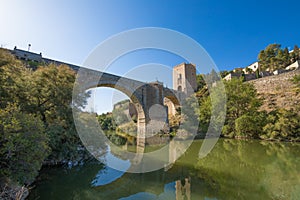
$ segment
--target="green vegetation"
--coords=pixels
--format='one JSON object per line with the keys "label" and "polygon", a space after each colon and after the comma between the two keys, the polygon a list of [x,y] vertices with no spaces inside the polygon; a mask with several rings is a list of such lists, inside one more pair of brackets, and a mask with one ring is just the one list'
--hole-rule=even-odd
{"label": "green vegetation", "polygon": [[137,129],[137,123],[136,125],[137,119],[135,115],[131,117],[129,116],[130,102],[129,100],[124,100],[115,104],[114,107],[113,111],[111,113],[109,112],[105,114],[97,115],[97,119],[101,128],[111,142],[117,145],[124,145],[128,139],[132,139],[132,135],[136,135]]}
{"label": "green vegetation", "polygon": [[[274,110],[270,113],[260,110],[260,106],[262,105],[262,100],[258,98],[256,90],[252,84],[247,82],[243,82],[242,78],[238,79],[233,79],[230,81],[224,81],[227,100],[226,105],[226,117],[224,126],[222,130],[222,134],[224,137],[235,138],[256,138],[272,140],[289,141],[300,141],[300,106],[294,109],[288,110],[284,109]],[[206,133],[212,117],[211,110],[212,106],[211,100],[211,96],[221,94],[216,91],[218,87],[213,87],[209,94],[206,88],[204,87],[196,93],[199,104],[195,103],[194,100],[189,100],[188,104],[191,108],[191,114],[187,116],[193,118],[196,113],[200,122],[199,129],[199,133]],[[299,90],[300,86],[300,75],[296,75],[292,80],[295,85],[296,90]],[[214,117],[219,115],[214,115]]]}
{"label": "green vegetation", "polygon": [[[52,64],[40,66],[34,71],[26,67],[29,63],[22,62],[14,58],[8,51],[1,49],[0,52],[0,143],[0,180],[11,180],[22,185],[26,185],[31,183],[37,175],[43,163],[59,163],[77,159],[81,156],[77,150],[81,145],[80,140],[75,130],[72,114],[72,106],[71,108],[73,86],[75,79],[75,72],[67,66],[57,66]],[[77,105],[84,105],[88,94],[78,101]]]}
{"label": "green vegetation", "polygon": [[44,160],[49,153],[48,141],[49,141],[42,121],[37,117],[31,114],[24,113],[20,112],[20,108],[18,108],[16,104],[10,104],[4,109],[0,109],[0,126],[1,132],[0,139],[1,143],[0,150],[0,158],[1,176],[6,176],[22,184],[28,184],[32,182],[37,174]]}
{"label": "green vegetation", "polygon": [[298,110],[288,110],[282,109],[273,111],[268,115],[266,119],[267,123],[263,128],[263,135],[260,137],[264,139],[281,140],[296,141],[300,141],[300,120],[299,107]]}
{"label": "green vegetation", "polygon": [[[288,110],[283,108],[268,113],[260,108],[262,104],[262,99],[259,99],[256,90],[252,84],[244,81],[242,76],[240,79],[234,78],[230,81],[224,81],[227,101],[226,104],[226,117],[224,126],[222,130],[222,134],[224,137],[235,138],[256,138],[272,140],[289,141],[300,141],[300,105],[296,108]],[[197,116],[200,123],[198,130],[202,134],[207,132],[211,121],[211,117],[216,117],[220,116],[218,113],[211,115],[212,105],[217,106],[221,102],[218,102],[218,95],[222,95],[219,90],[219,86],[215,84],[220,80],[215,71],[213,71],[206,75],[198,75],[197,78],[198,89],[196,93],[196,98],[199,100],[197,104],[193,98],[188,100],[187,106],[190,114],[184,117],[188,117],[192,120]],[[282,49],[280,44],[271,44],[261,51],[258,57],[261,65],[261,70],[269,69],[271,71],[281,69],[294,62],[300,59],[300,50],[296,44],[293,51],[289,52],[287,48]],[[300,75],[296,75],[291,81],[295,84],[295,95],[300,92]],[[220,76],[223,77],[227,75],[228,71],[223,71]],[[206,85],[212,86],[209,92]],[[216,99],[216,101],[212,104],[211,99]],[[218,123],[218,119],[214,119]]]}
{"label": "green vegetation", "polygon": [[[231,81],[225,82],[225,89],[227,97],[227,109],[225,125],[223,129],[223,134],[226,136],[237,136],[241,131],[243,132],[245,131],[240,129],[242,128],[240,125],[242,121],[246,118],[253,118],[252,122],[256,121],[255,119],[258,115],[257,111],[261,105],[261,101],[257,97],[256,90],[251,84],[247,83],[243,83],[243,79],[234,79]],[[236,124],[239,127],[237,132]],[[245,128],[247,127],[242,126]]]}
{"label": "green vegetation", "polygon": [[294,76],[294,78],[292,80],[292,81],[295,85],[295,88],[296,92],[300,92],[300,75],[298,75]]}
{"label": "green vegetation", "polygon": [[[129,121],[130,119],[127,113],[128,112],[129,114],[129,105],[130,101],[128,100],[123,100],[114,105],[114,108],[112,112],[110,113],[102,114],[97,116],[98,121],[102,130],[107,131],[113,131],[118,130],[116,131],[122,132],[122,127],[125,127],[127,131],[129,125],[130,128],[131,126],[136,127],[136,125],[133,121]],[[124,130],[123,132],[128,132]]]}
{"label": "green vegetation", "polygon": [[116,125],[113,119],[112,113],[108,113],[104,114],[98,115],[98,121],[100,126],[102,130],[107,131],[112,131],[116,129]]}
{"label": "green vegetation", "polygon": [[198,74],[196,77],[197,85],[197,89],[198,91],[202,89],[204,87],[205,87],[206,84],[204,78],[203,74]]}
{"label": "green vegetation", "polygon": [[[261,104],[261,101],[257,97],[255,88],[251,84],[247,83],[243,83],[243,79],[231,79],[233,80],[224,82],[227,97],[226,108],[226,118],[224,126],[222,131],[224,136],[231,137],[243,136],[242,132],[249,132],[249,130],[243,130],[244,127],[249,128],[244,126],[244,122],[248,122],[247,119],[252,117],[252,123],[256,117],[259,111],[257,111]],[[210,122],[211,114],[211,98],[207,93],[206,96],[199,98],[200,107],[194,107],[194,111],[198,114],[198,118],[200,122],[200,132],[206,132]],[[216,95],[217,95],[221,95],[217,91]],[[217,97],[213,99],[218,99],[218,96]]]}
{"label": "green vegetation", "polygon": [[261,71],[264,71],[268,69],[271,71],[274,71],[278,69],[283,69],[287,66],[296,61],[300,59],[300,53],[299,49],[297,45],[295,45],[293,50],[290,54],[287,48],[281,48],[281,44],[270,44],[263,50],[259,52],[258,58],[261,65]]}

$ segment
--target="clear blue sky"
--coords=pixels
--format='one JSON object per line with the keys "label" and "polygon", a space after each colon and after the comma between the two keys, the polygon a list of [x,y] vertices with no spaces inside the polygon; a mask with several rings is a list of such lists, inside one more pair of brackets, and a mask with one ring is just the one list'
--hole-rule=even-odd
{"label": "clear blue sky", "polygon": [[[229,69],[236,67],[243,67],[255,61],[260,50],[264,48],[271,43],[279,43],[285,46],[293,48],[294,44],[300,44],[300,35],[299,16],[300,2],[295,0],[287,1],[272,0],[252,1],[224,1],[210,0],[188,1],[170,1],[158,0],[144,1],[140,0],[104,1],[95,1],[47,0],[43,1],[33,0],[24,1],[8,0],[0,0],[0,44],[7,49],[16,46],[22,49],[27,49],[28,42],[32,45],[31,50],[35,52],[42,52],[43,56],[75,64],[81,65],[89,54],[100,42],[113,35],[129,29],[144,27],[160,27],[172,29],[183,33],[194,39],[203,46],[213,59],[220,70]],[[170,66],[181,60],[161,53],[162,57],[153,52],[152,57],[138,56],[133,56],[130,63],[130,56],[124,60],[125,64],[120,73],[130,70],[129,64],[135,67],[146,62],[155,62]]]}

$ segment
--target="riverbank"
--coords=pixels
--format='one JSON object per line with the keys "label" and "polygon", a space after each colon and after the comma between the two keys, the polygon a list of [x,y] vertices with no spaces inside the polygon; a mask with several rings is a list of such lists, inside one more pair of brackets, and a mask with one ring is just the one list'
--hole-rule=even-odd
{"label": "riverbank", "polygon": [[89,163],[95,161],[95,158],[83,147],[78,149],[78,151],[76,159],[72,160],[70,160],[64,159],[60,161],[54,160],[55,159],[51,160],[48,159],[44,161],[39,173],[35,179],[30,183],[26,185],[21,185],[7,178],[4,178],[0,180],[0,199],[7,200],[23,200],[27,199],[28,195],[29,195],[31,190],[35,187],[36,182],[39,181],[40,171],[41,171],[46,168],[59,168],[70,169],[74,167],[81,166],[82,166],[87,163]]}
{"label": "riverbank", "polygon": [[1,190],[0,191],[0,199],[7,200],[24,200],[28,197],[29,193],[29,187],[21,186],[15,183],[13,183],[9,180],[8,180],[3,181],[2,179],[0,186]]}

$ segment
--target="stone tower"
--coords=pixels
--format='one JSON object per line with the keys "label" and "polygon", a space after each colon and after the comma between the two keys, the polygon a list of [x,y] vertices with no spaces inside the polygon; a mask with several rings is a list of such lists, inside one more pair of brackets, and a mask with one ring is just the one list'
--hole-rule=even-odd
{"label": "stone tower", "polygon": [[197,88],[196,75],[196,66],[193,64],[181,63],[173,68],[173,89],[176,90],[184,92],[187,96],[189,96],[195,92]]}

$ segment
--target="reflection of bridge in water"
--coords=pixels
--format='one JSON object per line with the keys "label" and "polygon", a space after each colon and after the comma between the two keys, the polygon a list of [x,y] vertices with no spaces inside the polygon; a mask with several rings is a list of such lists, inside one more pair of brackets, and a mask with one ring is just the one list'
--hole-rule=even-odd
{"label": "reflection of bridge in water", "polygon": [[[198,177],[193,173],[195,170],[195,161],[185,160],[180,160],[175,162],[173,166],[167,169],[167,171],[163,169],[151,172],[138,174],[134,173],[125,173],[119,178],[115,180],[110,183],[96,187],[98,196],[96,198],[103,199],[107,198],[112,199],[117,199],[129,197],[134,197],[140,193],[146,193],[157,196],[156,197],[165,195],[169,197],[171,196],[177,198],[171,198],[178,200],[185,200],[195,199],[195,195],[196,197],[203,196],[204,191],[207,189],[207,184],[204,188],[204,180]],[[200,146],[192,145],[192,153],[190,150],[188,154],[196,154],[193,156],[189,156],[189,158],[193,157],[197,157]],[[172,191],[166,191],[166,185],[171,186]],[[169,154],[176,153],[176,150],[171,150]],[[203,187],[200,183],[203,182]],[[173,193],[171,194],[165,194],[167,193]],[[193,182],[198,184],[193,184]]]}

